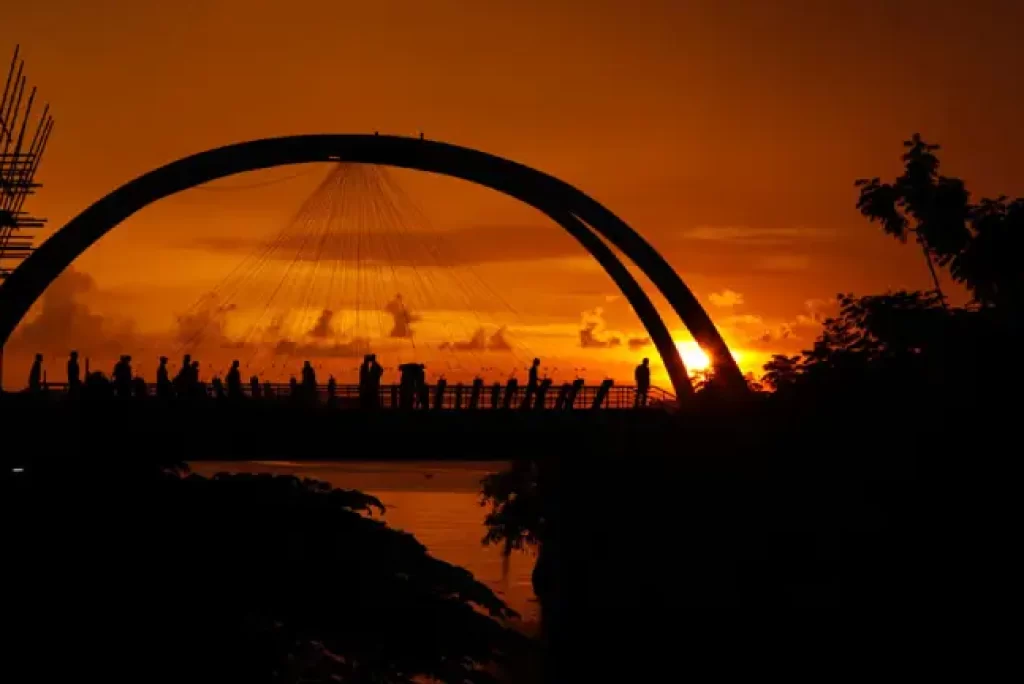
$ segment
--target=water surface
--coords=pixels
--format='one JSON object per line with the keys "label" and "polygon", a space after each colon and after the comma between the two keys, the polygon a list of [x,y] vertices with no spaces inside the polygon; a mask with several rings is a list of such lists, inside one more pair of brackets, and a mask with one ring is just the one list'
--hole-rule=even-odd
{"label": "water surface", "polygon": [[532,554],[515,552],[507,564],[507,573],[502,570],[506,564],[498,547],[481,545],[481,541],[486,531],[483,522],[487,509],[480,506],[480,481],[486,475],[504,468],[505,464],[489,462],[309,462],[256,461],[252,462],[206,462],[189,464],[192,470],[201,475],[210,475],[220,472],[262,472],[293,475],[321,480],[339,488],[356,489],[375,496],[387,507],[383,518],[390,526],[411,533],[436,557],[465,568],[500,596],[529,623],[537,620],[538,610],[530,581],[535,559]]}

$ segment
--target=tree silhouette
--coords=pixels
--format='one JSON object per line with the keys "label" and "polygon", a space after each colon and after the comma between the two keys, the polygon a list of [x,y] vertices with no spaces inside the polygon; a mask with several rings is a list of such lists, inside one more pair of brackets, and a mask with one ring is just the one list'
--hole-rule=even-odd
{"label": "tree silhouette", "polygon": [[777,398],[787,400],[804,392],[815,401],[822,398],[842,398],[879,404],[914,397],[916,401],[933,400],[939,396],[956,397],[958,401],[971,401],[982,395],[998,395],[1006,364],[1021,340],[1020,331],[1009,325],[996,309],[948,308],[938,292],[895,292],[869,296],[839,295],[839,313],[823,321],[823,330],[811,348],[796,356],[775,355],[764,367],[763,383],[775,389]]}
{"label": "tree silhouette", "polygon": [[501,544],[503,552],[507,557],[512,551],[538,547],[543,537],[543,515],[541,511],[537,487],[537,475],[534,463],[527,461],[517,461],[507,470],[488,475],[482,481],[481,506],[491,506],[485,518],[486,534],[482,541],[484,545]]}
{"label": "tree silhouette", "polygon": [[911,234],[922,248],[936,292],[942,294],[935,265],[947,268],[953,280],[967,287],[977,305],[988,307],[999,307],[1006,315],[1019,316],[1024,300],[1024,270],[1020,265],[1024,241],[1024,199],[1011,200],[1004,196],[973,203],[962,179],[940,175],[939,146],[925,142],[918,133],[910,139],[904,142],[904,172],[891,183],[884,183],[878,178],[857,180],[856,184],[860,189],[857,207],[871,222],[880,222],[885,232],[905,243]]}
{"label": "tree silhouette", "polygon": [[[35,648],[58,648],[84,672],[113,647],[117,652],[101,668],[113,679],[133,669],[146,681],[344,682],[407,683],[419,681],[492,683],[497,668],[519,653],[526,640],[499,621],[515,614],[467,571],[434,558],[410,535],[390,528],[370,515],[384,509],[376,498],[309,480],[261,475],[179,476],[175,471],[158,474],[137,468],[114,472],[100,465],[101,474],[52,472],[38,477],[21,503],[41,513],[75,511],[74,519],[47,514],[21,536],[9,534],[5,550],[20,560],[12,578],[23,592],[4,607]],[[46,579],[54,568],[65,568],[59,583]]]}

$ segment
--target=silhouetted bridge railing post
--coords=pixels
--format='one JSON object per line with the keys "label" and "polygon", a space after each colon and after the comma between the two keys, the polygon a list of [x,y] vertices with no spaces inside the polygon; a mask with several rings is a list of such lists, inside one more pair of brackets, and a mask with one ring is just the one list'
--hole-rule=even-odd
{"label": "silhouetted bridge railing post", "polygon": [[[615,385],[609,379],[599,385],[585,385],[581,379],[569,383],[540,385],[529,399],[529,405],[525,407],[527,388],[513,381],[505,385],[495,383],[488,389],[482,383],[464,384],[449,384],[442,380],[426,387],[416,399],[415,410],[449,410],[472,411],[511,410],[613,410],[632,409],[636,406],[637,387],[629,385]],[[361,403],[358,385],[336,385],[334,404],[338,409],[358,409]],[[258,401],[283,402],[292,399],[289,383],[264,383],[260,387]],[[650,387],[645,408],[662,410],[674,407],[677,401],[674,395],[658,387]],[[399,385],[381,385],[377,404],[381,410],[399,409],[400,395]],[[44,383],[43,392],[49,396],[67,394],[67,383]],[[324,383],[317,386],[317,402],[327,405],[328,393]],[[157,394],[155,384],[149,382],[146,386],[147,395],[153,397]],[[252,398],[252,387],[246,382],[241,389],[247,398]],[[207,382],[203,390],[210,399],[214,399],[214,389]]]}

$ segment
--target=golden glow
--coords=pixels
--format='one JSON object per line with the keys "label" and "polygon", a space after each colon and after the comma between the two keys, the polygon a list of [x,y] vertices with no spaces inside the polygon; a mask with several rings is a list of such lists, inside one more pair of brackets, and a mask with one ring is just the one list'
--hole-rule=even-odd
{"label": "golden glow", "polygon": [[707,370],[711,364],[709,356],[693,341],[676,342],[676,346],[688,371],[700,371]]}
{"label": "golden glow", "polygon": [[[50,220],[42,238],[132,177],[178,158],[232,142],[291,133],[372,132],[416,135],[481,149],[563,178],[626,219],[693,289],[745,371],[756,373],[772,353],[794,354],[812,345],[834,293],[918,289],[930,282],[918,255],[867,225],[854,207],[854,178],[898,174],[900,144],[916,126],[953,154],[970,155],[970,165],[949,167],[979,187],[1020,193],[1024,136],[1008,137],[1024,110],[1022,92],[999,86],[1015,76],[1009,45],[1024,16],[1024,3],[1009,4],[997,17],[957,10],[922,14],[917,54],[929,54],[941,79],[912,79],[897,21],[879,27],[872,12],[834,11],[832,2],[808,13],[800,2],[756,3],[738,15],[719,2],[653,3],[641,14],[630,3],[549,3],[527,0],[493,12],[467,12],[463,3],[344,3],[308,0],[302,12],[285,16],[266,3],[214,0],[200,12],[162,13],[158,3],[137,3],[139,11],[98,14],[87,3],[59,2],[61,12],[40,13],[35,2],[4,5],[4,19],[19,30],[30,81],[57,108],[60,121],[38,176],[44,187],[27,209]],[[51,302],[50,315],[28,331],[26,322],[4,350],[5,387],[22,389],[35,353],[45,353],[48,377],[61,379],[71,345],[107,373],[121,352],[131,353],[149,379],[160,353],[179,358],[179,316],[234,269],[253,243],[277,234],[324,176],[324,166],[261,171],[174,195],[136,214],[84,254],[72,267],[96,281],[87,287],[78,279]],[[518,314],[508,319],[509,335],[530,349],[516,358],[457,361],[465,374],[505,379],[538,355],[557,381],[579,375],[631,384],[638,361],[649,356],[656,383],[668,383],[658,355],[629,304],[573,238],[536,210],[492,190],[426,173],[395,171],[396,180],[437,230],[458,245],[458,256]],[[480,306],[459,307],[462,291],[420,306],[422,340],[471,340]],[[232,314],[223,332],[231,339],[243,334],[275,282],[263,273],[247,309]],[[991,96],[991,107],[949,110],[967,79]],[[673,335],[690,370],[708,368],[711,360],[678,328]],[[200,357],[206,376],[242,353],[214,342]],[[864,98],[862,78],[828,79],[854,62],[873,75],[873,97]],[[356,376],[350,359],[331,359],[338,381]],[[880,116],[878,103],[901,97],[901,116]],[[964,38],[963,51],[935,50],[947,34]],[[310,329],[321,296],[314,293],[300,330]],[[649,289],[668,325],[676,325],[670,305]],[[306,263],[293,268],[296,293],[304,290]],[[105,75],[101,90],[80,87],[97,73]],[[957,32],[967,18],[979,29],[968,36]],[[85,49],[99,30],[105,49]],[[385,277],[373,298],[389,299]],[[351,316],[339,311],[337,325],[347,329]],[[319,88],[325,77],[347,87]],[[391,367],[403,360],[390,351],[385,360]],[[238,30],[238,10],[245,9],[245,30]],[[380,337],[376,313],[368,322]]]}

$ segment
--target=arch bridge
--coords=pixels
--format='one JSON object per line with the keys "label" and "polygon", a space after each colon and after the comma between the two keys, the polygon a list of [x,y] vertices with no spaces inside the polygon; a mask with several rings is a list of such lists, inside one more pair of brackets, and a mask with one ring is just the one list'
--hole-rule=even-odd
{"label": "arch bridge", "polygon": [[670,331],[639,283],[609,247],[608,242],[628,257],[659,291],[712,360],[717,378],[734,391],[744,392],[746,385],[738,366],[711,319],[681,278],[651,245],[614,213],[575,187],[552,176],[510,160],[473,149],[440,142],[399,136],[348,134],[322,134],[270,138],[232,144],[185,157],[135,178],[88,207],[39,246],[0,286],[0,349],[47,286],[93,243],[136,212],[161,199],[190,188],[239,173],[295,164],[338,161],[370,164],[430,172],[469,181],[511,196],[541,211],[580,242],[610,276],[635,311],[659,353],[677,396],[692,394],[692,385]]}

